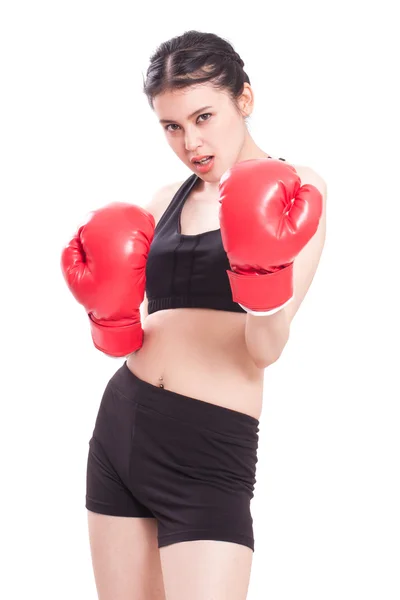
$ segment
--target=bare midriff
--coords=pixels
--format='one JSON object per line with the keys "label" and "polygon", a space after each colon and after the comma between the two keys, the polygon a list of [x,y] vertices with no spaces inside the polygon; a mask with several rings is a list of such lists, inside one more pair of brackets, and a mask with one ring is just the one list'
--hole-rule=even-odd
{"label": "bare midriff", "polygon": [[141,348],[127,357],[127,367],[139,378],[155,386],[159,386],[177,393],[244,413],[259,419],[262,408],[264,370],[257,367],[248,352],[245,340],[246,314],[210,309],[180,308],[159,311],[147,316],[142,324],[144,331],[144,340]]}

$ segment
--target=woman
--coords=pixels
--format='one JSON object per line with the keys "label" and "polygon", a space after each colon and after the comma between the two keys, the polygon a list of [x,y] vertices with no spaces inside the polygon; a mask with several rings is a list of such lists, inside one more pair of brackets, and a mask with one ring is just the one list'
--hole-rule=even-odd
{"label": "woman", "polygon": [[[290,324],[313,278],[322,250],[325,232],[325,183],[311,168],[290,166],[273,158],[254,143],[245,123],[253,108],[254,96],[241,59],[228,42],[213,34],[191,31],[163,43],[152,57],[144,90],[166,136],[169,146],[192,173],[185,181],[168,185],[157,192],[146,208],[115,204],[92,215],[63,254],[63,271],[73,294],[88,310],[95,346],[112,356],[128,356],[106,387],[90,443],[86,499],[94,573],[100,599],[140,600],[204,598],[239,600],[246,598],[254,548],[250,501],[254,494],[259,424],[263,394],[263,369],[278,359],[288,339]],[[253,244],[257,265],[246,264],[246,251],[257,237],[256,217],[268,197],[275,210],[283,201],[276,198],[276,180],[282,177],[307,207],[308,230],[295,251],[292,242],[283,244],[275,231],[269,239],[263,225],[261,243]],[[91,278],[108,271],[93,293],[77,281],[76,268],[90,266],[89,253],[92,261]],[[141,321],[137,313],[146,292]],[[248,281],[265,284],[258,290]],[[242,225],[250,213],[250,227]],[[254,182],[254,192],[248,193],[250,181]]]}

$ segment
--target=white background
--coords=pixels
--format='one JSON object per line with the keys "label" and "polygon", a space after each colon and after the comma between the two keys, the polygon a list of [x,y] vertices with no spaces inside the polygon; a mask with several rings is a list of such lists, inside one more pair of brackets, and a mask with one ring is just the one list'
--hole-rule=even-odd
{"label": "white background", "polygon": [[314,168],[328,183],[328,225],[326,245],[315,280],[292,326],[290,341],[279,361],[266,370],[256,489],[252,505],[256,546],[248,600],[355,600],[398,600],[400,596],[399,367],[399,160],[398,27],[392,2],[270,2],[229,5],[168,2],[162,5],[80,0],[23,2],[6,0],[0,12],[1,105],[0,156],[2,277],[1,312],[1,494],[2,598],[96,599],[84,506],[87,451],[101,395],[108,380],[124,360],[107,357],[93,347],[86,315],[67,290],[59,265],[61,250],[88,211],[118,199],[144,205],[159,187],[190,175],[170,149],[141,89],[150,55],[159,43],[192,28],[217,33],[231,41],[244,60],[257,102],[249,125],[254,139],[267,153]]}

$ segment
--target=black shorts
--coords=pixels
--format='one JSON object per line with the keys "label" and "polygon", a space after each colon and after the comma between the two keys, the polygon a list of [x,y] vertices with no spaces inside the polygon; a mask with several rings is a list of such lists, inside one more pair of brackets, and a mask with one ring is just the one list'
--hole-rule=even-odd
{"label": "black shorts", "polygon": [[221,540],[246,545],[254,551],[253,522],[250,509],[256,478],[259,421],[249,415],[158,387],[140,379],[129,370],[125,362],[110,379],[103,394],[89,448],[87,472],[86,508],[94,512],[115,516],[156,518],[158,526],[158,547],[189,540]]}

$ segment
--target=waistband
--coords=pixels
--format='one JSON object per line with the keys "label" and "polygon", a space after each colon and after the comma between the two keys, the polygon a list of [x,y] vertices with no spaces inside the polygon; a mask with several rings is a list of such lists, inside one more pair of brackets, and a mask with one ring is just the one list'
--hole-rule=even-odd
{"label": "waistband", "polygon": [[147,309],[149,315],[160,310],[176,308],[199,308],[245,313],[246,311],[237,303],[232,300],[232,295],[227,293],[226,295],[198,295],[194,294],[188,295],[180,295],[165,297],[149,298]]}
{"label": "waistband", "polygon": [[110,383],[122,392],[125,397],[140,405],[146,406],[164,415],[188,422],[198,426],[229,435],[237,436],[243,439],[258,440],[259,420],[247,414],[197,399],[163,388],[154,385],[141,379],[128,368],[126,360],[112,377]]}

